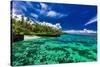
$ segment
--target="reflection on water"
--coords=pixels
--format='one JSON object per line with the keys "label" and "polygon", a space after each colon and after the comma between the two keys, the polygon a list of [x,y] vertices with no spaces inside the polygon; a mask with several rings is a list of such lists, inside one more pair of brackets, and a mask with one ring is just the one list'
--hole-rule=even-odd
{"label": "reflection on water", "polygon": [[97,39],[96,37],[88,36],[74,35],[64,34],[66,35],[62,35],[59,37],[46,37],[35,39],[24,41],[17,42],[13,43],[12,48],[12,65],[28,65],[43,64],[50,64],[65,63],[70,63],[81,62],[85,62],[96,61],[97,59]]}

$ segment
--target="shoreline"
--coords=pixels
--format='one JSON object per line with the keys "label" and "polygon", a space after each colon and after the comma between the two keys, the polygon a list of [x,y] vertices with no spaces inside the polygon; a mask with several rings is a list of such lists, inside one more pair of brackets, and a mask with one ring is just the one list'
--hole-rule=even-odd
{"label": "shoreline", "polygon": [[32,35],[24,35],[24,40],[34,39],[41,38],[40,36]]}
{"label": "shoreline", "polygon": [[32,35],[17,35],[13,34],[12,37],[12,42],[20,41],[25,40],[35,39],[43,37],[59,37],[61,35],[50,35],[44,34],[46,35],[42,34]]}

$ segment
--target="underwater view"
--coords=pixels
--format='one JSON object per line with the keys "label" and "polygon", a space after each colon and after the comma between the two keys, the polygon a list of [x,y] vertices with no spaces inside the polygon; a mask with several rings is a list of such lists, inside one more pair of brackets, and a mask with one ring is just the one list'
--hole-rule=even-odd
{"label": "underwater view", "polygon": [[39,65],[44,64],[52,64],[65,63],[69,63],[84,62],[97,61],[97,38],[94,36],[77,35],[65,34],[58,37],[43,37],[35,39],[27,40],[16,42],[15,41],[12,45],[12,65],[34,65],[41,64]]}

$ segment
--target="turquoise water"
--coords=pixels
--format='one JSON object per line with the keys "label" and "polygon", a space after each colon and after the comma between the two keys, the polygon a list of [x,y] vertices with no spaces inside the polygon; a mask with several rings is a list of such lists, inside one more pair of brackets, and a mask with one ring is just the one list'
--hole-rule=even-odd
{"label": "turquoise water", "polygon": [[12,65],[16,66],[19,65],[35,65],[40,64],[38,65],[45,64],[52,64],[67,63],[85,62],[88,62],[97,61],[97,38],[93,36],[86,36],[80,35],[76,35],[64,34],[66,35],[62,35],[59,37],[44,37],[36,39],[29,40],[25,41],[14,42],[12,45]]}

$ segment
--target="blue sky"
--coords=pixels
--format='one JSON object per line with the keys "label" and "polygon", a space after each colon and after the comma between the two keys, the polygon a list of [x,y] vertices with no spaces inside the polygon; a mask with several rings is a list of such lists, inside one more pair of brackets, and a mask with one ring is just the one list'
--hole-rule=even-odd
{"label": "blue sky", "polygon": [[12,7],[11,7],[15,14],[19,15],[23,15],[32,19],[33,21],[34,19],[42,22],[44,21],[47,22],[54,24],[56,23],[60,23],[62,27],[62,30],[72,30],[72,29],[76,30],[80,30],[84,29],[95,30],[96,32],[97,28],[97,6],[87,5],[83,5],[71,4],[51,3],[38,2],[24,1],[13,1],[12,3]]}

